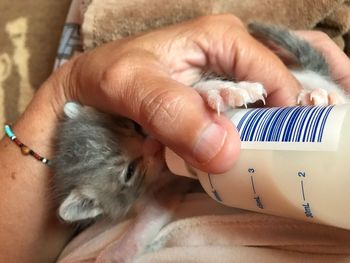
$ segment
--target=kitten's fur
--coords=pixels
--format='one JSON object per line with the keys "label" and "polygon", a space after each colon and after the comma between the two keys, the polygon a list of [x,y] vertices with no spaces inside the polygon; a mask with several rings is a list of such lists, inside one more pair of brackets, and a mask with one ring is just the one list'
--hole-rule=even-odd
{"label": "kitten's fur", "polygon": [[256,37],[269,46],[272,44],[287,52],[288,59],[294,61],[294,65],[289,65],[292,73],[301,84],[304,90],[299,94],[298,103],[305,104],[325,105],[332,104],[349,103],[349,98],[345,91],[331,78],[329,67],[324,57],[307,42],[297,37],[287,30],[278,27],[268,26],[262,24],[252,23],[249,27],[250,32]]}
{"label": "kitten's fur", "polygon": [[145,187],[155,181],[162,171],[164,164],[160,147],[149,154],[145,154],[143,149],[146,138],[139,126],[130,120],[120,117],[116,117],[98,112],[89,107],[85,107],[73,102],[65,104],[64,111],[67,117],[60,127],[57,143],[57,153],[53,163],[55,169],[54,184],[55,195],[60,204],[59,214],[62,219],[69,222],[91,219],[103,214],[113,219],[117,219],[125,214],[140,195],[145,191]]}
{"label": "kitten's fur", "polygon": [[[161,152],[151,155],[145,155],[141,149],[147,147],[145,141],[149,139],[139,131],[132,121],[119,117],[113,117],[96,111],[88,107],[83,107],[75,103],[68,103],[65,107],[66,119],[60,127],[57,142],[57,152],[54,162],[55,173],[54,180],[55,192],[60,205],[59,214],[62,219],[69,222],[91,219],[101,215],[116,219],[124,215],[140,197],[141,194],[146,193],[143,189],[148,187],[162,174],[167,172]],[[299,64],[299,68],[292,68],[292,72],[304,87],[298,99],[301,104],[317,104],[343,103],[349,101],[343,90],[331,79],[327,63],[320,53],[312,48],[309,44],[283,29],[254,24],[250,26],[251,32],[265,43],[270,42],[289,52],[294,59]],[[236,82],[225,80],[204,78],[193,85],[201,94],[211,108],[220,112],[232,107],[242,106],[264,99],[266,92],[260,83]],[[134,172],[130,172],[130,165],[138,159]],[[125,176],[129,168],[129,177]]]}

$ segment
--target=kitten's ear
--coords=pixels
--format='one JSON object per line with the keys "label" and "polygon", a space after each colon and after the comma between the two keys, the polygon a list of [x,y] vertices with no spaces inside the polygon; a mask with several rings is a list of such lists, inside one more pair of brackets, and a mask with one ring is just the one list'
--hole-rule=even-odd
{"label": "kitten's ear", "polygon": [[97,216],[103,213],[103,210],[95,198],[79,189],[74,189],[67,197],[59,207],[59,215],[64,221],[71,222],[82,220],[95,218]]}
{"label": "kitten's ear", "polygon": [[64,106],[64,112],[66,115],[68,117],[72,119],[76,118],[79,114],[82,106],[79,104],[75,102],[66,102]]}

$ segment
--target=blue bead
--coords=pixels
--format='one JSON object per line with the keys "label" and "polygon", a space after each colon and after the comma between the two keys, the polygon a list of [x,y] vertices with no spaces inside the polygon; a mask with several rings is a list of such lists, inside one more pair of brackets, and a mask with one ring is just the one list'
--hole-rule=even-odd
{"label": "blue bead", "polygon": [[5,132],[9,138],[12,138],[14,135],[15,137],[15,135],[11,129],[9,125],[5,125]]}

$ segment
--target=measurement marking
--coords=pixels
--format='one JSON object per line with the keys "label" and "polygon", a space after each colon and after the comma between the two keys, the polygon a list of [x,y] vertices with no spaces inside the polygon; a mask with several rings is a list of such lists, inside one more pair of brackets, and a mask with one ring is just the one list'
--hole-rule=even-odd
{"label": "measurement marking", "polygon": [[[313,215],[310,203],[306,201],[305,191],[304,186],[304,182],[301,178],[300,182],[301,186],[301,191],[304,204],[303,202],[302,206],[304,211],[305,216],[310,218],[314,218],[314,215]],[[304,178],[306,177],[306,173],[304,172],[298,172],[298,176],[302,178]]]}
{"label": "measurement marking", "polygon": [[314,217],[312,212],[311,209],[310,205],[311,204],[307,203],[302,205],[304,209],[304,213],[306,217],[312,218]]}
{"label": "measurement marking", "polygon": [[[253,189],[254,197],[253,197],[255,201],[257,207],[261,209],[264,209],[264,206],[260,197],[257,193],[255,187],[255,185],[253,175],[250,176],[252,188]],[[254,173],[256,171],[253,169],[248,169],[249,174],[250,173]]]}
{"label": "measurement marking", "polygon": [[254,194],[256,194],[256,192],[254,182],[253,176],[251,176],[251,182]]}
{"label": "measurement marking", "polygon": [[257,207],[261,208],[259,209],[264,209],[263,203],[262,202],[260,196],[258,196],[254,197],[254,198],[256,202]]}
{"label": "measurement marking", "polygon": [[305,201],[306,200],[305,196],[304,187],[303,181],[301,179],[301,185],[303,200]]}
{"label": "measurement marking", "polygon": [[222,202],[222,199],[218,192],[216,191],[212,183],[210,173],[208,173],[208,177],[212,192],[214,196],[217,201]]}

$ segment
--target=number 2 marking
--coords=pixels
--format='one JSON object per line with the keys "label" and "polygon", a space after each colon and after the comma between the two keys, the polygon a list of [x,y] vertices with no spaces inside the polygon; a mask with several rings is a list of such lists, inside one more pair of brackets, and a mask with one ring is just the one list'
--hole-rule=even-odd
{"label": "number 2 marking", "polygon": [[298,176],[301,177],[306,177],[306,173],[304,172],[298,172]]}

